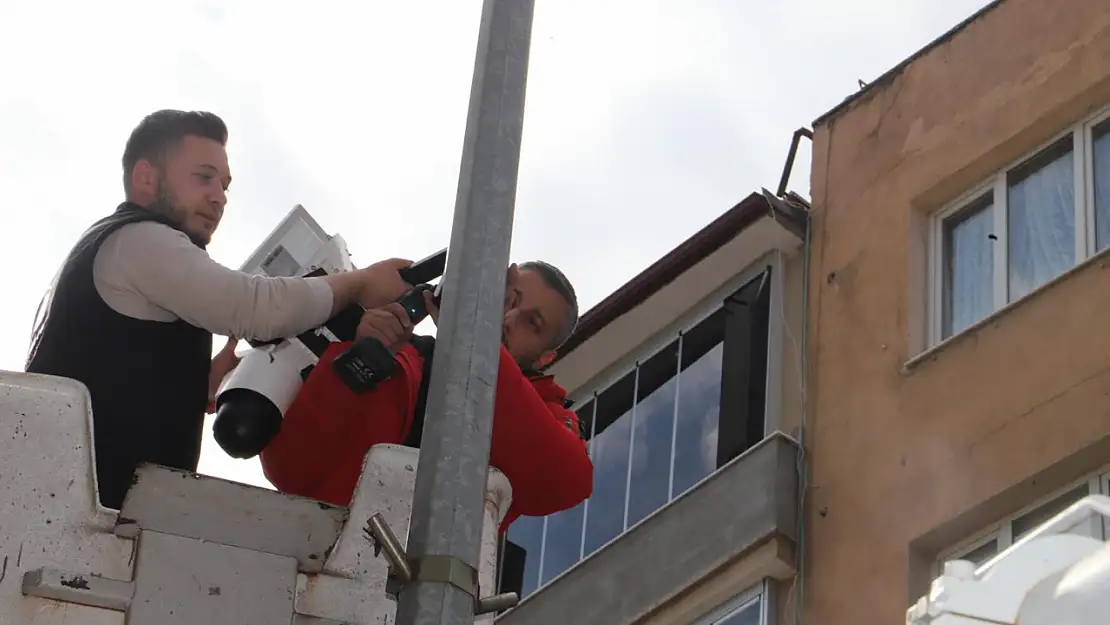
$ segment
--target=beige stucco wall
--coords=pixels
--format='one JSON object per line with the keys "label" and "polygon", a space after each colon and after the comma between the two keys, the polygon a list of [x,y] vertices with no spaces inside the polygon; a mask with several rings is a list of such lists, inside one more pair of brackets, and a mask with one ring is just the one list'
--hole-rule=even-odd
{"label": "beige stucco wall", "polygon": [[780,625],[787,625],[792,622],[791,586],[794,567],[783,562],[793,562],[795,557],[794,545],[790,541],[779,538],[774,538],[751,550],[743,557],[724,567],[674,600],[639,621],[634,625],[691,625],[769,577],[776,584],[775,593],[768,608]]}
{"label": "beige stucco wall", "polygon": [[1106,255],[1095,259],[981,327],[951,342],[908,371],[902,365],[922,351],[925,303],[925,226],[928,214],[1110,101],[1110,5],[1098,0],[1007,0],[841,113],[815,127],[812,181],[814,213],[810,314],[810,436],[811,486],[807,516],[806,624],[902,623],[911,597],[927,592],[928,566],[938,549],[1110,460],[1110,332],[1105,331],[1110,294]]}

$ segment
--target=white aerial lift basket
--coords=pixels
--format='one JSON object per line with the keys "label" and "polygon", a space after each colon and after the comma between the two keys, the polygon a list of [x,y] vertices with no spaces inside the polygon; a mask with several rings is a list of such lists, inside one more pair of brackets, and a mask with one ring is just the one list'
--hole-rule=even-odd
{"label": "white aerial lift basket", "polygon": [[[265,489],[151,465],[140,467],[119,513],[97,505],[91,445],[92,425],[87,388],[70,379],[0,370],[0,625],[62,624],[91,625],[376,625],[393,623],[396,604],[386,593],[388,564],[364,533],[369,519],[377,514],[403,538],[407,534],[418,451],[384,444],[370,449],[350,510]],[[479,575],[483,595],[494,595],[498,528],[511,503],[511,489],[505,475],[491,468],[487,484]],[[490,614],[476,621],[493,621]]]}
{"label": "white aerial lift basket", "polygon": [[945,563],[943,575],[933,581],[930,594],[920,600],[907,611],[906,625],[1110,625],[1110,543],[1072,532],[1077,527],[1095,527],[1102,534],[1102,527],[1110,516],[1110,498],[1093,494],[1077,502],[977,569],[972,562],[956,560]]}

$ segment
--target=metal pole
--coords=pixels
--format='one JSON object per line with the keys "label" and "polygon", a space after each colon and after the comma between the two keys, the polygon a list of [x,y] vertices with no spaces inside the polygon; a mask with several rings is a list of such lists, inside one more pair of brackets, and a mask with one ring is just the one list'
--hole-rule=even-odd
{"label": "metal pole", "polygon": [[465,580],[477,570],[480,549],[495,387],[498,374],[506,273],[508,267],[523,122],[528,59],[535,0],[484,0],[448,259],[432,372],[406,552],[415,578],[399,592],[396,625],[473,625],[476,597],[467,592]]}

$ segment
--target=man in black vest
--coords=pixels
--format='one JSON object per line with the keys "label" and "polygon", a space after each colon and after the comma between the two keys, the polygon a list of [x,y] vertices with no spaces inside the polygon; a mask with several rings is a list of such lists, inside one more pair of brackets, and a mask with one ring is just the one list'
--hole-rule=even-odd
{"label": "man in black vest", "polygon": [[296,335],[326,322],[334,313],[355,302],[374,308],[393,301],[409,289],[397,272],[412,261],[391,259],[361,270],[314,279],[254,277],[222,266],[211,259],[205,250],[222,217],[231,180],[226,150],[227,130],[223,121],[212,113],[165,110],[148,115],[132,132],[122,157],[125,200],[113,213],[91,225],[68,255],[39,309],[26,371],[73,378],[88,386],[92,402],[97,484],[102,505],[119,509],[137,463],[149,462],[192,471],[197,467],[209,389],[213,334],[246,339],[268,340]]}

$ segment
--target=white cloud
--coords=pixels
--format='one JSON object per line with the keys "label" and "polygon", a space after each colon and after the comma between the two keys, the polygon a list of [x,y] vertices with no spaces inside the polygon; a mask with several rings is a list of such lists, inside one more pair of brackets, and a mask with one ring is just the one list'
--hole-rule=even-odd
{"label": "white cloud", "polygon": [[[336,0],[314,3],[274,0],[78,3],[39,1],[0,4],[0,195],[5,219],[0,248],[5,267],[6,304],[0,313],[0,368],[21,369],[35,307],[56,268],[81,231],[121,201],[119,159],[128,133],[143,115],[159,108],[198,108],[216,111],[228,121],[234,182],[228,212],[210,253],[224,264],[238,265],[294,203],[304,203],[326,229],[343,233],[360,263],[395,255],[419,258],[445,244],[449,235],[480,7],[478,0]],[[777,184],[791,133],[854,92],[857,78],[871,80],[985,4],[985,0],[880,0],[741,2],[734,0],[542,0],[537,3],[513,251],[515,260],[541,257],[562,266],[576,283],[585,307],[593,304],[749,192]],[[207,436],[202,471],[261,484],[257,463],[229,460]],[[808,147],[803,145],[791,187],[808,192]]]}

